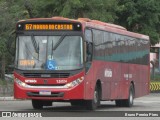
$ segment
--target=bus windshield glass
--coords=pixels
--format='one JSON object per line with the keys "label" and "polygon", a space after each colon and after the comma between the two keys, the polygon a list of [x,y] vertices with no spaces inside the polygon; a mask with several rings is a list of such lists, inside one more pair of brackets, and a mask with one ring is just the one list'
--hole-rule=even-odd
{"label": "bus windshield glass", "polygon": [[61,36],[18,36],[17,39],[17,45],[16,58],[15,65],[16,63],[16,68],[23,70],[72,70],[79,69],[83,67],[83,49],[82,44],[83,44],[81,36],[69,36],[63,35]]}

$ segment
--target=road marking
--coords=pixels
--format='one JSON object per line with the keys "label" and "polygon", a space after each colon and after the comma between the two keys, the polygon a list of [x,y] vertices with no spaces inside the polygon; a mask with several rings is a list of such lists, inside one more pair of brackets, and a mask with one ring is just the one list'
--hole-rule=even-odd
{"label": "road marking", "polygon": [[139,100],[135,100],[135,102],[139,102],[146,103],[160,103],[160,101],[149,101]]}

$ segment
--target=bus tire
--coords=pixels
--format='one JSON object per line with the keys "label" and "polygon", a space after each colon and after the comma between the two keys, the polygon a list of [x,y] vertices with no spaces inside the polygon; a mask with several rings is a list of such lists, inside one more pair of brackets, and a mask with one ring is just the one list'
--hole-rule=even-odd
{"label": "bus tire", "polygon": [[123,100],[115,100],[116,106],[118,107],[122,107],[123,105]]}
{"label": "bus tire", "polygon": [[130,86],[128,99],[116,100],[115,101],[117,107],[132,107],[133,106],[134,94],[134,88],[132,84]]}
{"label": "bus tire", "polygon": [[132,84],[130,86],[128,99],[127,99],[122,102],[124,102],[124,106],[127,107],[132,107],[134,102],[134,88]]}
{"label": "bus tire", "polygon": [[43,101],[39,100],[32,100],[32,105],[34,109],[42,109],[43,107]]}
{"label": "bus tire", "polygon": [[43,106],[52,106],[52,101],[43,101]]}
{"label": "bus tire", "polygon": [[71,104],[71,106],[84,106],[84,101],[82,100],[74,100],[70,102]]}
{"label": "bus tire", "polygon": [[96,87],[94,91],[94,98],[91,100],[87,100],[86,102],[86,106],[88,110],[95,110],[100,104],[100,92],[97,86]]}

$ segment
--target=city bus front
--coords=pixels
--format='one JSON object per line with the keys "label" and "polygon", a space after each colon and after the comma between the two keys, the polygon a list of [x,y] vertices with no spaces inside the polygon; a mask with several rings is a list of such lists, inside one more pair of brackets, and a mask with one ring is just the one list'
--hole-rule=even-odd
{"label": "city bus front", "polygon": [[[77,22],[56,21],[48,20],[49,19],[41,21],[39,20],[34,20],[22,21],[18,22],[17,26],[16,35],[16,55],[15,59],[14,84],[14,97],[17,99],[32,99],[33,104],[37,105],[40,100],[47,100],[51,101],[58,100],[56,101],[67,100],[75,100],[84,98],[84,70],[83,45],[82,32],[82,28],[81,24]],[[37,104],[34,104],[36,100]]]}

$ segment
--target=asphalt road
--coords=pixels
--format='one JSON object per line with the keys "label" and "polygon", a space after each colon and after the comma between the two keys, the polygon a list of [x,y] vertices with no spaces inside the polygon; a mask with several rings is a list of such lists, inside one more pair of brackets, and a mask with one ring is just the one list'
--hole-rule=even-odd
{"label": "asphalt road", "polygon": [[[152,93],[152,94],[139,98],[135,99],[134,104],[134,106],[130,108],[124,107],[117,107],[116,108],[114,100],[113,102],[108,101],[104,102],[101,102],[101,105],[95,112],[87,111],[82,107],[74,107],[69,104],[71,103],[60,103],[56,102],[52,104],[54,105],[50,107],[46,107],[42,110],[37,111],[32,108],[31,101],[29,100],[25,100],[5,101],[0,101],[0,111],[2,112],[6,111],[19,112],[26,113],[24,112],[35,113],[42,113],[42,117],[43,116],[45,112],[45,116],[50,116],[55,118],[58,117],[67,117],[68,120],[73,120],[68,118],[69,117],[76,117],[76,120],[81,119],[81,117],[85,117],[86,119],[91,120],[90,117],[93,117],[93,119],[97,119],[94,117],[100,117],[102,120],[104,116],[105,117],[109,117],[109,118],[118,116],[118,120],[122,114],[122,119],[125,120],[125,118],[129,117],[130,120],[135,117],[134,115],[136,114],[140,114],[143,116],[135,116],[137,117],[135,118],[140,117],[142,120],[142,117],[147,117],[147,118],[152,120],[151,117],[149,117],[144,115],[148,114],[152,114],[153,115],[152,117],[156,117],[153,120],[159,119],[160,117],[160,93]],[[129,116],[124,116],[127,115]],[[59,120],[62,118],[58,119]]]}

